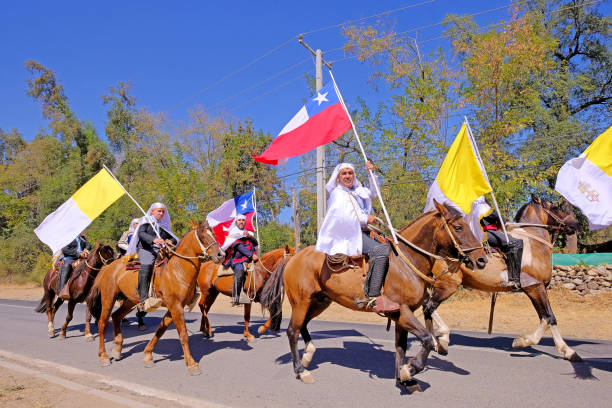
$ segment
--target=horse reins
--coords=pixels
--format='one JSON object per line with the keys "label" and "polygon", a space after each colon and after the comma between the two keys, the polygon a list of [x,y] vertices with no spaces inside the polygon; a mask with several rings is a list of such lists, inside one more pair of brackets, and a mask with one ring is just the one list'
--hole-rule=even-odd
{"label": "horse reins", "polygon": [[167,250],[173,255],[178,257],[182,259],[189,260],[196,259],[201,261],[207,261],[213,258],[206,252],[217,242],[213,240],[206,248],[204,246],[199,238],[197,230],[195,230],[194,234],[199,245],[202,251],[202,255],[190,256],[182,255],[178,253],[170,246],[166,245]]}

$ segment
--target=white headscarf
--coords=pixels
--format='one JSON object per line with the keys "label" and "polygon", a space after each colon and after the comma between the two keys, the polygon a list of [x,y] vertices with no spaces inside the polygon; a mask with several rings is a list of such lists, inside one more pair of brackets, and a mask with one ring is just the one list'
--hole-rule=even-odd
{"label": "white headscarf", "polygon": [[130,225],[128,231],[128,232],[133,233],[137,227],[137,225],[135,226],[134,224],[138,224],[140,220],[139,218],[133,218],[130,223]]}
{"label": "white headscarf", "polygon": [[[171,220],[166,206],[158,202],[151,204],[146,215],[139,219],[139,223],[129,244],[127,255],[135,255],[137,252],[137,246],[139,241],[138,232],[141,226],[145,224],[151,224],[155,231],[159,232],[159,228],[163,229],[178,241],[179,240],[171,231]],[[158,208],[162,208],[165,210],[163,217],[159,221],[151,215],[151,211]]]}
{"label": "white headscarf", "polygon": [[343,169],[348,168],[352,169],[354,173],[356,171],[352,163],[340,163],[335,168],[326,185],[326,189],[330,194],[336,188],[341,188],[346,191],[347,191],[356,198],[356,200],[365,212],[370,213],[372,208],[372,203],[371,201],[372,193],[370,189],[363,186],[355,174],[353,183],[353,187],[349,189],[345,187],[340,183],[338,183],[338,178],[339,174]]}

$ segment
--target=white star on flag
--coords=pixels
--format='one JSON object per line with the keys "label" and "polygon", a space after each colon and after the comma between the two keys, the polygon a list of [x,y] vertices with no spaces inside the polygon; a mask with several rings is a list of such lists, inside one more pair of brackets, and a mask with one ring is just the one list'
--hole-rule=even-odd
{"label": "white star on flag", "polygon": [[329,92],[322,94],[318,92],[317,93],[317,97],[312,99],[316,101],[317,101],[319,106],[320,106],[322,102],[329,101],[326,97],[328,93]]}
{"label": "white star on flag", "polygon": [[244,208],[246,211],[247,206],[247,202],[245,201],[244,200],[241,206],[243,210]]}

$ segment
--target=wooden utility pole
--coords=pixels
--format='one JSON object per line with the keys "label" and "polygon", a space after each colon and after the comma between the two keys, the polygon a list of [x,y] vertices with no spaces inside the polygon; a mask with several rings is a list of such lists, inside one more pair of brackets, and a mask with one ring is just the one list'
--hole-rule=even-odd
{"label": "wooden utility pole", "polygon": [[[316,150],[316,157],[317,207],[317,231],[319,231],[322,225],[325,216],[326,204],[325,179],[325,146],[319,146]],[[314,50],[303,41],[303,37],[301,34],[298,38],[299,42],[315,56],[315,65],[316,91],[319,91],[323,87],[322,74],[322,65],[325,64],[331,71],[331,64],[322,59],[322,52],[320,49]]]}
{"label": "wooden utility pole", "polygon": [[295,186],[292,190],[292,199],[293,221],[294,226],[295,246],[295,252],[297,253],[299,249],[300,243],[300,224],[298,212],[297,207],[297,196],[296,189]]}

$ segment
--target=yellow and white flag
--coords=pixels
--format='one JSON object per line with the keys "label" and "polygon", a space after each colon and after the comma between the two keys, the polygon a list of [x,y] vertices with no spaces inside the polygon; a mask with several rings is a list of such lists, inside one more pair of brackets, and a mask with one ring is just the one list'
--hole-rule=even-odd
{"label": "yellow and white flag", "polygon": [[[468,133],[467,125],[465,121],[451,146],[428,193],[424,211],[429,211],[435,209],[433,200],[455,207],[463,213],[469,219],[472,214],[476,220],[470,226],[477,238],[483,239],[483,234],[478,224],[478,219],[486,213],[480,210],[479,199],[484,203],[483,195],[492,191],[485,175],[485,171],[481,166],[476,156],[476,152]],[[486,208],[490,213],[490,208],[485,203]]]}
{"label": "yellow and white flag", "polygon": [[555,189],[571,203],[582,211],[589,221],[590,230],[600,229],[612,224],[612,126],[596,138],[593,142],[579,157],[571,159],[562,166],[558,174]]}
{"label": "yellow and white flag", "polygon": [[73,240],[97,217],[114,202],[124,194],[123,188],[106,169],[102,169],[78,190],[64,203],[55,211],[47,216],[43,221],[34,231],[40,240],[51,248],[54,254]]}

